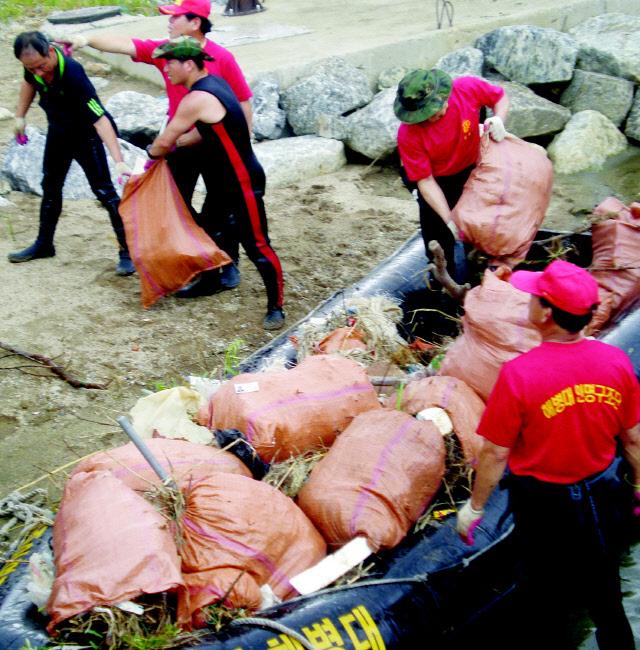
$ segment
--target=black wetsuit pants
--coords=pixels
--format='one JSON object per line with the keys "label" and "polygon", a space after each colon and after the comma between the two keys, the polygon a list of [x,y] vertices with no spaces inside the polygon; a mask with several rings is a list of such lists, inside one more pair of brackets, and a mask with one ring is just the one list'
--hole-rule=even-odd
{"label": "black wetsuit pants", "polygon": [[62,208],[64,183],[72,162],[76,160],[83,170],[94,194],[107,211],[119,245],[122,250],[127,250],[123,224],[118,210],[120,199],[112,183],[103,143],[97,133],[71,135],[67,133],[62,133],[50,128],[46,140],[44,153],[42,186],[43,194],[40,211],[40,219],[38,242],[47,245],[52,244],[56,228]]}
{"label": "black wetsuit pants", "polygon": [[523,566],[523,618],[529,622],[521,636],[531,644],[518,647],[543,648],[547,650],[574,650],[576,646],[571,637],[571,615],[585,607],[596,627],[596,637],[600,650],[635,650],[631,628],[623,607],[619,570],[620,561],[627,547],[632,507],[631,487],[622,479],[623,461],[618,457],[607,470],[582,481],[569,485],[560,485],[512,475],[507,478],[515,524],[515,536]]}

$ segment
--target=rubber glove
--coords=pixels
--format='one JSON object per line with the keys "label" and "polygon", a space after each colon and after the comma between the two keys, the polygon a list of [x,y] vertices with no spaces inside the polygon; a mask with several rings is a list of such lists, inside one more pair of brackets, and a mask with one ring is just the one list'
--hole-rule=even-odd
{"label": "rubber glove", "polygon": [[28,137],[25,132],[26,124],[25,118],[16,116],[14,118],[14,127],[15,139],[18,145],[22,146],[28,144]]}
{"label": "rubber glove", "polygon": [[151,168],[157,161],[157,159],[149,159],[145,162],[144,166],[144,170],[145,172]]}
{"label": "rubber glove", "polygon": [[447,222],[447,226],[453,235],[455,241],[460,241],[460,237],[457,226],[456,225],[453,219],[450,219],[448,223]]}
{"label": "rubber glove", "polygon": [[634,517],[640,517],[640,484],[636,484],[634,487],[634,494],[635,498],[633,510]]}
{"label": "rubber glove", "polygon": [[463,541],[468,545],[474,545],[474,532],[475,530],[482,520],[484,513],[484,509],[476,510],[471,506],[471,500],[469,498],[458,512],[456,529]]}
{"label": "rubber glove", "polygon": [[505,138],[507,133],[502,120],[499,116],[493,116],[486,119],[484,123],[484,133],[488,133],[492,140],[499,142]]}
{"label": "rubber glove", "polygon": [[132,171],[129,165],[125,161],[116,162],[115,169],[118,176],[117,180],[120,185],[124,185],[128,181],[132,174]]}

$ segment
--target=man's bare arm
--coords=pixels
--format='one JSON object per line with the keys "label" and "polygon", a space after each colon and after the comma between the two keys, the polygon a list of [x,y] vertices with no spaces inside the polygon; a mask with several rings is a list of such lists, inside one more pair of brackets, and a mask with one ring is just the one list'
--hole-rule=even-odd
{"label": "man's bare arm", "polygon": [[632,469],[633,475],[633,481],[635,486],[640,486],[640,423],[630,429],[626,429],[621,436],[621,441],[623,445],[624,454]]}
{"label": "man's bare arm", "polygon": [[109,119],[104,115],[93,124],[99,136],[107,148],[113,160],[118,163],[123,161],[122,153],[118,142],[116,133]]}
{"label": "man's bare arm", "polygon": [[250,135],[252,135],[252,119],[253,115],[251,103],[248,99],[247,101],[240,102],[241,107],[245,116],[247,122]]}
{"label": "man's bare arm", "polygon": [[16,109],[15,116],[19,118],[24,118],[32,103],[36,93],[35,87],[23,80],[20,87]]}
{"label": "man's bare arm", "polygon": [[509,111],[510,102],[507,94],[505,93],[499,101],[494,105],[493,110],[493,114],[501,118],[504,123],[507,117],[508,109]]}
{"label": "man's bare arm", "polygon": [[471,496],[471,505],[474,510],[482,510],[493,491],[505,472],[506,467],[510,450],[508,448],[497,445],[485,439],[479,454],[474,483]]}
{"label": "man's bare arm", "polygon": [[439,185],[433,176],[429,176],[428,178],[422,179],[417,182],[418,190],[423,198],[427,203],[442,219],[447,225],[451,219],[451,212],[446,198]]}

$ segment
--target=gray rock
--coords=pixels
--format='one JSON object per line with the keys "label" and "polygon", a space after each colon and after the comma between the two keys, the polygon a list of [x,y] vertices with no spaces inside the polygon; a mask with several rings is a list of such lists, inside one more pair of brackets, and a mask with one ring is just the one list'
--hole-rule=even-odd
{"label": "gray rock", "polygon": [[511,80],[524,84],[545,83],[570,80],[573,74],[578,50],[576,42],[568,35],[556,30],[527,25],[517,25],[498,28],[480,37],[475,44],[484,54],[485,64],[491,66]]}
{"label": "gray rock", "polygon": [[286,113],[279,105],[280,94],[278,81],[275,75],[267,74],[254,81],[251,87],[253,94],[251,101],[253,112],[253,133],[257,140],[274,140],[284,136],[286,124]]}
{"label": "gray rock", "polygon": [[600,167],[606,159],[623,151],[627,146],[627,141],[625,137],[608,118],[596,111],[586,110],[573,115],[563,131],[556,136],[548,148],[548,153],[554,164],[555,171],[559,173],[573,173],[589,169]]}
{"label": "gray rock", "polygon": [[318,135],[324,138],[339,140],[344,142],[349,137],[348,118],[340,116],[326,115],[320,115],[317,122],[318,130]]}
{"label": "gray rock", "polygon": [[587,20],[568,31],[576,41],[579,47],[577,66],[581,69],[629,79],[636,82],[640,82],[640,17],[618,13],[602,14]]}
{"label": "gray rock", "polygon": [[1,196],[0,197],[0,208],[7,208],[16,207],[14,203],[7,199]]}
{"label": "gray rock", "polygon": [[625,131],[626,136],[640,142],[640,93],[637,92],[626,122]]}
{"label": "gray rock", "polygon": [[254,146],[255,153],[265,170],[268,188],[283,186],[305,179],[336,171],[346,164],[346,160],[343,143],[336,140],[332,140],[310,135],[298,137],[293,137],[259,143]]}
{"label": "gray rock", "polygon": [[367,77],[361,70],[339,57],[333,57],[315,67],[311,75],[287,88],[282,94],[281,103],[287,114],[288,119],[296,135],[312,134],[317,132],[317,119],[321,114],[340,115],[365,105],[370,102],[373,96]]}
{"label": "gray rock", "polygon": [[567,108],[560,106],[537,95],[527,87],[514,82],[508,82],[492,79],[492,83],[503,87],[509,97],[510,105],[505,126],[508,131],[522,138],[555,133],[561,131],[572,115]]}
{"label": "gray rock", "polygon": [[394,66],[394,67],[383,70],[379,76],[377,85],[379,90],[383,90],[389,88],[397,88],[398,84],[403,77],[409,72],[409,68],[401,66]]}
{"label": "gray rock", "polygon": [[[42,165],[45,141],[45,135],[34,127],[27,125],[28,144],[20,147],[14,140],[7,147],[1,170],[8,180],[13,190],[26,192],[42,196]],[[64,199],[90,199],[95,197],[80,166],[74,160],[66,179],[63,192]],[[125,141],[119,140],[124,159],[133,168],[137,156],[146,157],[146,153]],[[117,181],[114,164],[107,153],[110,171],[116,190],[120,191]]]}
{"label": "gray rock", "polygon": [[8,120],[13,118],[14,112],[4,107],[0,106],[0,121]]}
{"label": "gray rock", "polygon": [[122,12],[121,6],[116,5],[112,6],[86,7],[83,8],[52,12],[48,17],[49,22],[53,24],[65,24],[88,23],[97,21],[114,16],[119,16]]}
{"label": "gray rock", "polygon": [[633,101],[634,84],[630,81],[607,75],[577,69],[571,82],[560,98],[560,103],[575,113],[585,110],[596,110],[610,119],[616,126],[620,126],[630,109]]}
{"label": "gray rock", "polygon": [[440,58],[436,63],[434,67],[445,71],[452,75],[466,76],[469,75],[481,77],[484,63],[484,55],[481,50],[473,47],[463,47],[447,54]]}
{"label": "gray rock", "polygon": [[371,103],[345,118],[348,134],[345,142],[349,148],[362,154],[373,160],[386,157],[397,148],[397,133],[400,122],[394,114],[393,107],[396,92],[395,88],[389,88],[377,94]]}
{"label": "gray rock", "polygon": [[106,102],[106,107],[113,117],[117,125],[121,137],[126,140],[141,138],[153,139],[158,133],[167,113],[168,100],[133,91],[123,91],[115,94]]}
{"label": "gray rock", "polygon": [[89,77],[89,79],[96,90],[96,91],[100,91],[109,85],[109,80],[103,77],[92,76],[94,77]]}

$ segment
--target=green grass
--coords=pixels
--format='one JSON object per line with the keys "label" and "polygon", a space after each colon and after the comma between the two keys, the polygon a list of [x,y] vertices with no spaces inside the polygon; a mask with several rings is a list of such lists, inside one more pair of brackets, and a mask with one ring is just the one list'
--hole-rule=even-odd
{"label": "green grass", "polygon": [[[88,5],[82,0],[19,0],[15,2],[0,2],[0,21],[17,20],[28,17],[40,17],[44,18],[51,12],[82,8]],[[91,0],[91,6],[108,6],[119,5],[122,9],[123,13],[153,15],[157,13],[158,4],[153,0],[120,0],[116,2],[112,0]]]}

